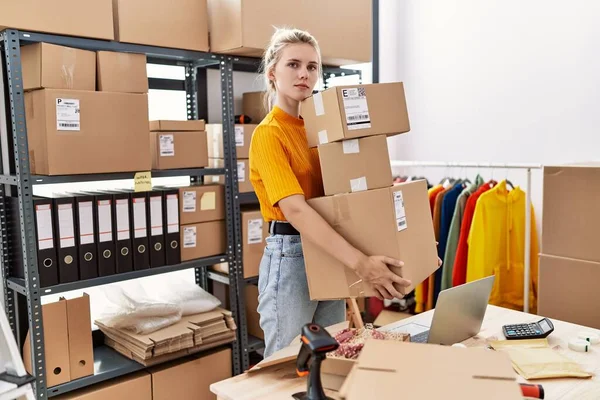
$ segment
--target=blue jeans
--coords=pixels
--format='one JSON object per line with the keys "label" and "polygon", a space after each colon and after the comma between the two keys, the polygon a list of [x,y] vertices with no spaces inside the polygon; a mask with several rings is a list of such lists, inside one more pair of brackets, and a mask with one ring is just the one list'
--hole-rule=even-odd
{"label": "blue jeans", "polygon": [[299,235],[272,235],[266,238],[267,244],[260,265],[258,286],[259,290],[259,300],[258,311],[260,315],[260,326],[264,332],[266,347],[264,357],[268,357],[276,351],[289,345],[293,339],[301,333],[301,329],[306,323],[314,322],[325,327],[331,325],[342,322],[346,319],[344,300],[326,301],[310,301],[301,240]]}

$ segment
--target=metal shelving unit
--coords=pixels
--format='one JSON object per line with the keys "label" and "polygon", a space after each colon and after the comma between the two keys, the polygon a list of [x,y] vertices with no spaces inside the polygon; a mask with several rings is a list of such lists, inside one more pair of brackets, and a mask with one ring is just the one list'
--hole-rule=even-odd
{"label": "metal shelving unit", "polygon": [[[208,279],[207,266],[227,261],[234,279],[229,283],[230,307],[238,326],[238,339],[232,344],[233,374],[242,372],[241,343],[246,343],[246,319],[239,312],[239,276],[243,276],[237,268],[241,255],[241,237],[234,135],[233,92],[233,60],[229,57],[200,52],[121,43],[117,42],[26,32],[9,29],[0,32],[1,50],[0,74],[3,78],[0,87],[0,125],[2,173],[0,177],[0,275],[4,284],[3,296],[9,323],[20,348],[27,329],[31,329],[31,336],[39,339],[31,342],[32,364],[34,368],[36,397],[40,400],[133,372],[144,368],[141,364],[123,357],[106,346],[95,347],[95,374],[50,388],[46,386],[44,353],[43,326],[41,315],[41,296],[186,269],[195,268],[196,283],[207,289]],[[34,215],[32,200],[34,185],[134,178],[132,173],[55,176],[31,175],[30,170],[21,64],[21,45],[45,42],[83,49],[141,53],[146,54],[150,63],[185,66],[186,75],[183,84],[151,79],[150,86],[186,91],[187,119],[205,118],[203,107],[199,107],[199,92],[203,84],[198,79],[205,67],[212,66],[220,70],[224,141],[225,167],[220,169],[189,169],[151,172],[153,177],[189,176],[192,182],[200,182],[204,175],[225,175],[227,252],[223,255],[184,262],[180,264],[46,287],[39,287]],[[19,218],[21,226],[22,262],[25,267],[25,279],[11,277],[12,255],[5,202],[7,196],[19,198]]]}

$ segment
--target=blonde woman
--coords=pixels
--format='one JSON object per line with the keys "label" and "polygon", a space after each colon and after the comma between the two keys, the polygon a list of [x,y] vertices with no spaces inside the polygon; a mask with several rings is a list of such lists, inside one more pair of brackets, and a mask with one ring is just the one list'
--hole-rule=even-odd
{"label": "blonde woman", "polygon": [[392,273],[387,266],[403,266],[402,262],[388,257],[366,255],[347,243],[305,200],[324,195],[317,149],[308,147],[304,122],[299,114],[300,102],[311,95],[321,73],[321,57],[317,41],[308,32],[292,29],[281,29],[274,34],[263,59],[262,69],[268,89],[267,101],[270,111],[253,133],[250,150],[250,179],[258,197],[263,218],[269,225],[269,235],[259,269],[259,302],[260,324],[265,334],[265,357],[286,346],[299,334],[303,325],[313,321],[326,327],[345,320],[345,301],[310,301],[300,234],[305,238],[316,243],[350,269],[356,272],[363,282],[373,287],[382,299],[402,298],[404,294],[394,288],[394,283],[406,288],[410,282]]}

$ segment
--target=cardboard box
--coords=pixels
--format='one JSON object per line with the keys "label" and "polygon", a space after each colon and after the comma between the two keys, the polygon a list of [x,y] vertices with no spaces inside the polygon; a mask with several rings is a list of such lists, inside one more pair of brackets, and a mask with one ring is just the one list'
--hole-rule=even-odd
{"label": "cardboard box", "polygon": [[247,332],[251,335],[264,340],[264,333],[260,325],[260,315],[258,312],[258,287],[254,285],[246,285],[245,290],[246,313],[247,327]]}
{"label": "cardboard box", "polygon": [[[480,399],[483,392],[486,399],[495,400],[521,400],[522,396],[510,359],[506,354],[493,351],[486,351],[480,348],[464,349],[445,346],[433,346],[415,343],[375,340],[367,340],[354,367],[340,391],[342,397],[349,400],[364,399],[384,399],[397,397],[400,382],[411,382],[402,386],[403,398],[447,398],[451,387],[452,398],[473,400]],[[433,379],[435,384],[427,383]]]}
{"label": "cardboard box", "polygon": [[410,131],[410,127],[403,82],[334,87],[315,94],[301,103],[301,114],[305,122],[309,147],[314,147],[318,145],[342,140],[377,135],[386,135],[390,136]]}
{"label": "cardboard box", "polygon": [[202,168],[208,166],[208,153],[206,132],[202,131],[196,131],[164,132],[150,132],[150,151],[152,158],[152,169],[157,170],[188,168]]}
{"label": "cardboard box", "polygon": [[58,400],[104,400],[109,399],[148,400],[152,400],[152,383],[151,376],[148,372],[140,371],[131,374],[116,378],[75,391],[55,397],[54,398]]}
{"label": "cardboard box", "polygon": [[21,47],[23,83],[24,90],[28,90],[44,88],[94,91],[96,87],[96,56],[94,52],[46,43],[37,43]]}
{"label": "cardboard box", "polygon": [[384,309],[379,314],[373,323],[374,327],[380,327],[394,323],[407,318],[411,317],[412,315],[407,313],[401,312],[392,311]]}
{"label": "cardboard box", "polygon": [[[404,268],[390,267],[392,271],[412,281],[412,285],[404,290],[408,293],[438,269],[437,249],[427,191],[427,185],[424,179],[397,185],[389,188],[311,199],[307,202],[340,234],[352,245],[367,255],[382,255],[404,261]],[[356,297],[369,297],[375,294],[373,289],[362,283],[357,275],[308,239],[303,239],[303,246],[310,296],[312,300],[342,299]]]}
{"label": "cardboard box", "polygon": [[[148,171],[151,166],[150,153],[144,149],[149,149],[148,112],[148,102],[147,95],[118,93],[46,89],[25,93],[26,117],[31,174],[50,175],[105,173],[132,171]],[[61,115],[58,119],[57,112]]]}
{"label": "cardboard box", "polygon": [[543,254],[600,262],[600,247],[596,238],[596,232],[600,222],[600,211],[597,200],[600,196],[600,163],[590,163],[586,164],[558,166],[544,166],[543,193],[542,242],[541,250]]}
{"label": "cardboard box", "polygon": [[207,6],[206,0],[175,0],[167,2],[160,0],[113,0],[114,12],[115,39],[121,42],[142,44],[146,45],[202,51],[209,51],[208,33]]}
{"label": "cardboard box", "polygon": [[[254,124],[235,124],[235,132],[236,154],[238,159],[249,159],[249,149],[252,135],[257,126]],[[223,135],[222,124],[207,124],[206,128],[208,139],[208,158],[224,158],[223,141]]]}
{"label": "cardboard box", "polygon": [[324,63],[332,65],[345,65],[371,61],[372,17],[372,8],[371,1],[353,0],[329,0],[325,2],[317,0],[304,0],[300,9],[293,0],[262,0],[259,8],[256,2],[248,0],[209,0],[209,24],[211,43],[211,51],[215,52],[247,56],[261,57],[275,31],[274,27],[293,27],[308,31],[318,39]]}
{"label": "cardboard box", "polygon": [[331,195],[362,191],[392,186],[393,181],[386,136],[381,135],[376,136],[331,143],[318,146],[319,156],[325,195]]}
{"label": "cardboard box", "polygon": [[[46,377],[46,386],[51,387],[71,381],[67,316],[67,301],[61,298],[59,301],[42,305],[42,319],[44,330],[44,353],[45,367],[47,372]],[[30,344],[31,336],[31,331],[29,331],[26,336],[23,347],[23,359],[25,368],[29,374],[33,374],[31,362],[31,348]]]}
{"label": "cardboard box", "polygon": [[226,230],[225,221],[213,221],[195,224],[182,225],[180,230],[181,234],[181,261],[184,261],[224,254],[226,251]]}
{"label": "cardboard box", "polygon": [[150,131],[174,132],[175,131],[205,131],[206,125],[204,120],[155,120],[149,122]]}
{"label": "cardboard box", "polygon": [[124,53],[104,51],[99,51],[97,54],[97,79],[99,91],[134,93],[148,93],[148,81],[146,65],[147,61],[145,54]]}
{"label": "cardboard box", "polygon": [[262,258],[266,244],[265,240],[268,235],[268,225],[264,220],[259,210],[249,210],[241,210],[242,224],[242,238],[243,242],[242,247],[244,278],[248,278],[258,276],[260,262]]}
{"label": "cardboard box", "polygon": [[[237,159],[238,189],[239,193],[245,193],[254,192],[254,189],[250,181],[249,176],[249,159]],[[219,175],[217,176],[205,176],[204,181],[206,183],[217,183],[224,184],[224,175]],[[215,159],[209,158],[209,168],[224,168],[224,159]]]}
{"label": "cardboard box", "polygon": [[0,17],[0,25],[1,29],[10,28],[26,31],[32,31],[110,40],[114,40],[113,23],[112,0],[96,0],[92,1],[70,0],[61,0],[60,3],[44,0],[20,0],[13,2],[7,1],[3,2]]}
{"label": "cardboard box", "polygon": [[68,299],[66,304],[67,314],[69,355],[70,363],[70,374],[71,380],[77,379],[94,374],[94,360],[90,308],[90,297],[85,293],[80,297]]}
{"label": "cardboard box", "polygon": [[184,187],[179,189],[180,219],[180,225],[220,220],[225,220],[225,205],[224,186],[217,184],[210,184],[208,185]]}
{"label": "cardboard box", "polygon": [[243,114],[249,116],[254,124],[259,124],[265,117],[269,113],[265,105],[264,97],[266,96],[266,92],[249,92],[243,93],[242,98],[242,110]]}
{"label": "cardboard box", "polygon": [[216,399],[215,395],[211,393],[209,388],[212,383],[218,382],[226,379],[232,377],[232,372],[231,349],[225,349],[218,352],[196,358],[190,361],[171,363],[163,366],[151,368],[150,370],[152,378],[152,400],[189,399]]}
{"label": "cardboard box", "polygon": [[600,308],[591,305],[600,301],[600,295],[597,289],[597,284],[600,280],[600,262],[587,261],[541,254],[539,271],[538,306],[538,314],[542,316],[600,329]]}

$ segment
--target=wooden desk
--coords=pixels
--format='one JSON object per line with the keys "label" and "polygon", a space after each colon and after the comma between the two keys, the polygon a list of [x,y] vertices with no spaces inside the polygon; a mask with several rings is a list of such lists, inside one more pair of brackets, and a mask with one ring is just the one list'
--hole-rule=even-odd
{"label": "wooden desk", "polygon": [[[585,327],[552,319],[555,330],[548,338],[551,347],[580,364],[583,369],[596,375],[591,379],[548,379],[531,382],[540,383],[545,387],[546,399],[554,400],[558,399],[593,400],[600,399],[600,344],[593,346],[592,351],[588,353],[578,353],[568,349],[568,341],[582,330],[596,332],[600,335],[600,331]],[[211,385],[211,391],[216,394],[219,400],[282,399],[290,399],[293,393],[305,390],[306,384],[306,379],[297,377],[294,364],[290,362],[255,374],[243,374]],[[478,335],[463,342],[468,347],[485,347],[488,340],[503,340],[502,325],[509,324],[534,322],[540,320],[538,316],[489,305],[481,330]],[[429,325],[434,311],[424,313],[402,320],[402,324],[413,322]],[[518,376],[519,382],[527,382],[522,377]],[[335,393],[328,392],[333,397]]]}

